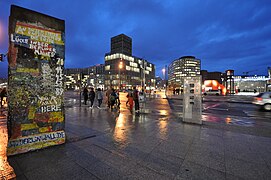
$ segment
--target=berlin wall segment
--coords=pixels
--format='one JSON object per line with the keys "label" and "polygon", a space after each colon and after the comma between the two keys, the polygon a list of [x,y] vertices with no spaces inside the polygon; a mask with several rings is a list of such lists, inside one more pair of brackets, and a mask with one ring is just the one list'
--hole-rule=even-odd
{"label": "berlin wall segment", "polygon": [[8,155],[12,155],[26,152],[46,147],[65,143],[65,123],[64,100],[64,81],[63,76],[65,53],[65,21],[24,8],[12,5],[9,20],[9,54],[8,59],[9,63],[8,78],[8,130],[9,134],[8,151]]}

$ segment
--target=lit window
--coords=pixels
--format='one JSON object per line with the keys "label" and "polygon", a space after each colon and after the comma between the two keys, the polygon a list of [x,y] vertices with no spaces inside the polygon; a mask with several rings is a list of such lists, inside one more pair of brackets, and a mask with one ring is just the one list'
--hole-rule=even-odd
{"label": "lit window", "polygon": [[126,66],[126,70],[129,71],[131,70],[131,67],[130,66]]}
{"label": "lit window", "polygon": [[105,66],[105,70],[110,70],[110,65],[106,65],[108,66]]}

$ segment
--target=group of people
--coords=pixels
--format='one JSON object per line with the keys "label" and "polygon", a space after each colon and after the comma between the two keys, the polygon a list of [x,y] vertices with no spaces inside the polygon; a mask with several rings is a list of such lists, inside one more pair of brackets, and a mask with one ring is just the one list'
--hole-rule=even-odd
{"label": "group of people", "polygon": [[135,112],[138,113],[139,111],[139,93],[137,89],[135,88],[137,87],[134,87],[132,92],[128,92],[127,96],[126,96],[128,99],[126,103],[127,106],[129,102],[129,108],[131,112],[133,109],[133,105],[135,105]]}
{"label": "group of people", "polygon": [[[84,98],[84,103],[86,106],[89,99],[90,103],[90,107],[93,108],[95,99],[97,99],[98,103],[97,109],[98,107],[100,110],[103,100],[103,91],[99,87],[95,93],[94,88],[90,88],[90,90],[89,92],[87,88],[84,88],[83,93],[82,91]],[[109,88],[106,92],[107,101],[107,105],[109,109],[113,110],[114,108],[114,107],[119,109],[121,103],[120,102],[119,91],[112,88]],[[139,111],[139,93],[135,86],[133,89],[133,91],[129,91],[126,97],[127,97],[127,100],[126,105],[129,106],[130,111],[134,110],[133,109],[133,106],[135,106],[135,112],[138,113]]]}
{"label": "group of people", "polygon": [[96,92],[95,93],[94,88],[90,88],[90,90],[89,92],[87,88],[84,88],[83,92],[84,100],[84,104],[87,105],[87,101],[90,100],[90,104],[91,102],[90,107],[93,108],[94,106],[94,104],[95,96],[98,102],[98,104],[97,108],[101,108],[101,106],[103,99],[103,93],[101,89],[102,88],[98,88]]}

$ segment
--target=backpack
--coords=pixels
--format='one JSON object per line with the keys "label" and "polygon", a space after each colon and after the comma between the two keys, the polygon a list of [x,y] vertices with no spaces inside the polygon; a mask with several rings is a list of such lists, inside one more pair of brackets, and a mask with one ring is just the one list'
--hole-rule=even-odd
{"label": "backpack", "polygon": [[115,96],[111,94],[110,97],[110,101],[115,101],[116,100],[116,96]]}

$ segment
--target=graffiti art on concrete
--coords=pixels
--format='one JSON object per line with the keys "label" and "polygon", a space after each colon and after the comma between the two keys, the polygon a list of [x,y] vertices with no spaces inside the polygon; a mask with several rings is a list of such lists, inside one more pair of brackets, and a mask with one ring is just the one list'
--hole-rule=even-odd
{"label": "graffiti art on concrete", "polygon": [[11,13],[9,21],[9,63],[8,86],[8,106],[9,110],[8,119],[9,138],[8,153],[10,155],[21,153],[54,145],[61,144],[65,142],[64,122],[65,118],[64,113],[64,82],[63,75],[65,51],[65,21],[16,6],[11,6]]}

